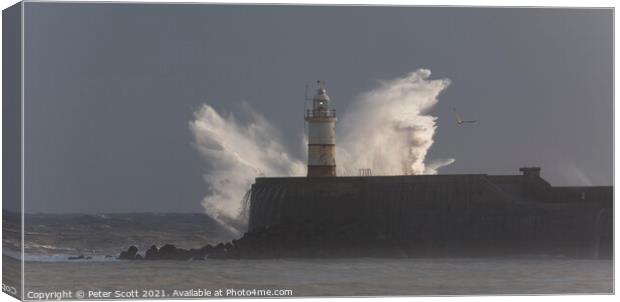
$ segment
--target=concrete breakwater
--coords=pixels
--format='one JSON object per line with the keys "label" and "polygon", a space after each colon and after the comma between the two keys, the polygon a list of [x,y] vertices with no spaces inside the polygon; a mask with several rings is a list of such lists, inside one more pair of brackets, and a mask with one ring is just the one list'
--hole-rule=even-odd
{"label": "concrete breakwater", "polygon": [[471,257],[529,255],[541,254],[581,258],[611,258],[613,253],[613,187],[553,187],[540,177],[539,168],[522,168],[523,175],[488,175],[484,174],[362,177],[258,178],[251,188],[248,231],[240,238],[227,243],[190,250],[177,249],[173,246],[154,247],[142,257],[135,248],[120,255],[120,259],[190,259],[219,258],[234,259],[307,257],[312,258],[347,257]]}
{"label": "concrete breakwater", "polygon": [[523,175],[434,175],[412,176],[284,178],[258,178],[252,188],[249,224],[250,232],[266,227],[281,225],[310,224],[328,226],[326,232],[335,232],[346,227],[358,229],[349,236],[362,236],[369,243],[380,241],[389,242],[409,257],[495,256],[539,254],[586,258],[608,258],[612,257],[613,209],[613,187],[554,187],[541,178],[539,168],[522,168]]}

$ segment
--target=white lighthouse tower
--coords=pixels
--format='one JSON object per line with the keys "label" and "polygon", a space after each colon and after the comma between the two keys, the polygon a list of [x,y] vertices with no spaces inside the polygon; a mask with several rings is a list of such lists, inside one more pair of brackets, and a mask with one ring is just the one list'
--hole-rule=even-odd
{"label": "white lighthouse tower", "polygon": [[305,115],[305,119],[308,124],[308,177],[327,176],[336,176],[335,149],[335,124],[337,120],[336,111],[330,108],[330,99],[326,92],[323,81],[317,81],[319,87],[316,94],[312,100],[312,109],[306,109]]}

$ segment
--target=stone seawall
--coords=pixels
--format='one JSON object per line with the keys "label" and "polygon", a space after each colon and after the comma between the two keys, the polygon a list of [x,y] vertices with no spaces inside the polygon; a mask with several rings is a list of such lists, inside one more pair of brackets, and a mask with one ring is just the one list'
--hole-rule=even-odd
{"label": "stone seawall", "polygon": [[258,178],[252,188],[250,202],[249,233],[284,225],[311,225],[327,234],[335,232],[341,233],[343,242],[355,239],[356,244],[363,242],[392,242],[409,257],[472,256],[533,254],[560,255],[589,258],[612,257],[613,209],[601,207],[602,202],[549,202],[533,200],[518,192],[518,184],[513,187],[493,183],[486,174],[474,175],[449,175],[415,176],[283,178]]}

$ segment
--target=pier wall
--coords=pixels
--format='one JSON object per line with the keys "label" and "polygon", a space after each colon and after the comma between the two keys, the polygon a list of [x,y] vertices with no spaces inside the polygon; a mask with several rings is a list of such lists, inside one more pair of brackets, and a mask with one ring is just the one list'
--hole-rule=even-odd
{"label": "pier wall", "polygon": [[[409,256],[457,256],[511,254],[557,254],[586,258],[612,257],[613,210],[611,206],[612,187],[581,188],[588,191],[584,201],[580,190],[563,188],[546,191],[536,190],[534,195],[527,195],[531,191],[518,176],[494,178],[483,174],[470,175],[381,176],[371,177],[257,178],[252,188],[250,202],[249,230],[284,224],[307,224],[329,226],[329,231],[337,231],[352,237],[394,241],[406,250]],[[535,199],[545,195],[545,200]],[[566,197],[566,201],[554,199]]]}

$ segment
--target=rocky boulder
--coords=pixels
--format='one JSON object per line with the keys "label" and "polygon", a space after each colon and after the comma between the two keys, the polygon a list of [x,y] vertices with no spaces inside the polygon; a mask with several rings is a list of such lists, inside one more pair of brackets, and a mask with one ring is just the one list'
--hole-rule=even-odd
{"label": "rocky boulder", "polygon": [[152,245],[145,253],[145,259],[148,260],[155,260],[159,259],[159,251],[156,245]]}
{"label": "rocky boulder", "polygon": [[132,260],[136,259],[136,255],[138,251],[138,248],[134,246],[130,246],[127,251],[122,251],[119,256],[118,259],[125,260]]}

